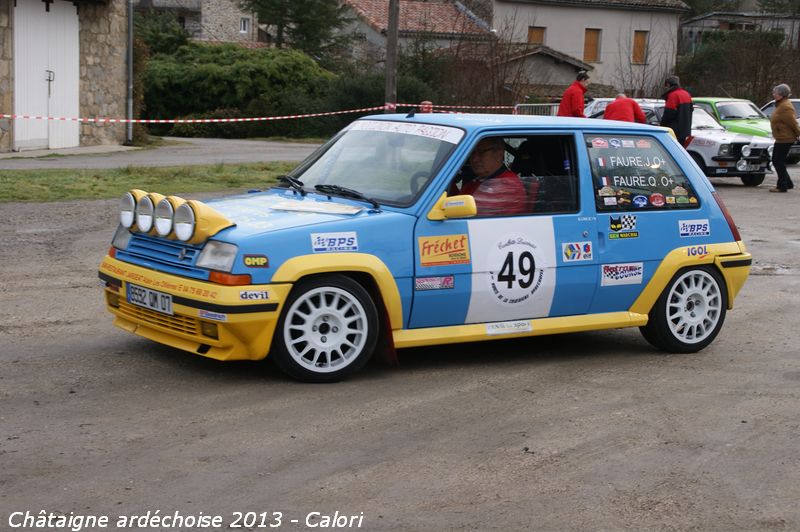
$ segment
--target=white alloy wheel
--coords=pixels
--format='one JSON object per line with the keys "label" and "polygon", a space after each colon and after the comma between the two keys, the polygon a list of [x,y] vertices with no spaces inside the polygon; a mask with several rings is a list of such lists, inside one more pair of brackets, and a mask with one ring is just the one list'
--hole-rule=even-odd
{"label": "white alloy wheel", "polygon": [[667,298],[667,320],[672,334],[680,341],[691,344],[702,342],[715,330],[721,316],[722,300],[718,283],[709,273],[703,270],[692,270],[679,277],[673,284]]}
{"label": "white alloy wheel", "polygon": [[724,322],[728,305],[725,281],[713,266],[698,266],[678,272],[663,291],[650,312],[648,323],[640,329],[646,340],[656,347],[665,351],[679,353],[697,352],[711,343],[720,331]]}
{"label": "white alloy wheel", "polygon": [[376,304],[366,289],[353,279],[341,274],[330,274],[298,282],[292,291],[287,301],[278,324],[270,357],[281,370],[298,379],[311,382],[330,382],[339,380],[363,367],[372,355],[377,342],[379,326]]}

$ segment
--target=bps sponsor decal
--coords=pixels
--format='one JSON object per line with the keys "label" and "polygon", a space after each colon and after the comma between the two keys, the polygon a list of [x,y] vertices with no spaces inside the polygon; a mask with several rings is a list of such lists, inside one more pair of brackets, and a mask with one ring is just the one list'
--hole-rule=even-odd
{"label": "bps sponsor decal", "polygon": [[316,253],[345,252],[358,251],[358,240],[356,232],[335,232],[333,233],[311,233],[312,250]]}
{"label": "bps sponsor decal", "polygon": [[680,237],[687,237],[710,236],[710,225],[708,219],[698,219],[694,220],[679,220],[679,231]]}
{"label": "bps sponsor decal", "polygon": [[469,240],[467,234],[457,234],[455,235],[444,235],[432,237],[419,237],[418,241],[421,266],[425,267],[458,264],[470,264]]}
{"label": "bps sponsor decal", "polygon": [[218,321],[227,321],[227,314],[214,312],[205,310],[199,310],[199,317],[201,318]]}
{"label": "bps sponsor decal", "polygon": [[421,277],[415,278],[415,290],[418,291],[439,290],[444,289],[454,289],[454,278],[453,274],[448,276],[434,277]]}
{"label": "bps sponsor decal", "polygon": [[704,259],[708,254],[708,250],[706,245],[701,245],[699,246],[694,246],[687,248],[687,255],[690,257],[694,257],[698,259]]}
{"label": "bps sponsor decal", "polygon": [[563,259],[565,262],[586,261],[592,260],[593,256],[591,242],[578,242],[576,243],[566,243],[562,244]]}
{"label": "bps sponsor decal", "polygon": [[601,266],[601,286],[609,286],[626,285],[641,284],[643,280],[643,262],[636,263],[612,264]]}
{"label": "bps sponsor decal", "polygon": [[243,255],[243,261],[244,265],[249,268],[269,268],[269,261],[267,257],[263,255]]}
{"label": "bps sponsor decal", "polygon": [[240,291],[240,300],[265,300],[269,299],[268,291]]}
{"label": "bps sponsor decal", "polygon": [[640,233],[636,230],[637,220],[637,215],[622,215],[616,218],[612,216],[609,219],[609,229],[610,231],[608,236],[609,240],[631,238],[638,238]]}

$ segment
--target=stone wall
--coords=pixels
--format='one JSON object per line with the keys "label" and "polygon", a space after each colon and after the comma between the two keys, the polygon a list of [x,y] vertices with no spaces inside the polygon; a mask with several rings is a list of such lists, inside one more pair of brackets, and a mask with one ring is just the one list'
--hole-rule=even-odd
{"label": "stone wall", "polygon": [[[243,12],[233,0],[203,0],[202,7],[202,28],[201,39],[213,41],[257,41],[257,19],[255,14]],[[240,32],[240,18],[250,18],[250,30],[245,33]]]}
{"label": "stone wall", "polygon": [[[126,118],[127,42],[127,13],[125,0],[109,0],[107,5],[97,4],[81,3],[79,7],[80,37],[80,112],[82,117],[101,117]],[[80,145],[117,144],[125,141],[125,124],[100,125],[96,124],[81,124]]]}
{"label": "stone wall", "polygon": [[[0,0],[0,114],[13,114],[13,72],[11,56],[12,50],[11,19],[11,0]],[[0,152],[10,151],[11,145],[12,122],[8,119],[0,119]]]}

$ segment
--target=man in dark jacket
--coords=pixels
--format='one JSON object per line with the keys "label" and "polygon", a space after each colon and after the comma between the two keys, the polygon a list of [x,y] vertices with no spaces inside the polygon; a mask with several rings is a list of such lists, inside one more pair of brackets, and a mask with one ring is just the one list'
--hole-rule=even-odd
{"label": "man in dark jacket", "polygon": [[585,118],[584,111],[584,94],[587,90],[589,82],[589,75],[584,71],[580,71],[576,77],[576,81],[571,84],[564,92],[558,109],[557,116],[578,117]]}
{"label": "man in dark jacket", "polygon": [[679,143],[683,146],[687,137],[691,135],[693,104],[691,96],[687,91],[680,87],[680,79],[676,76],[669,76],[664,83],[667,90],[662,97],[666,101],[664,111],[660,124],[662,126],[670,127],[674,132]]}

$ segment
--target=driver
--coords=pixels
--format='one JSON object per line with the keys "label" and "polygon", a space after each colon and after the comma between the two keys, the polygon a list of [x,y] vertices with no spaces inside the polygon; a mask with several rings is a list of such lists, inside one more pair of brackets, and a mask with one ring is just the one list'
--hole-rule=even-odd
{"label": "driver", "polygon": [[469,165],[475,178],[462,184],[457,194],[473,195],[477,208],[477,215],[482,216],[511,215],[523,213],[526,209],[527,201],[525,188],[518,175],[507,168],[504,163],[505,146],[502,138],[498,137],[482,139],[474,149],[469,158]]}

